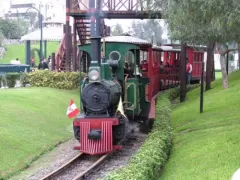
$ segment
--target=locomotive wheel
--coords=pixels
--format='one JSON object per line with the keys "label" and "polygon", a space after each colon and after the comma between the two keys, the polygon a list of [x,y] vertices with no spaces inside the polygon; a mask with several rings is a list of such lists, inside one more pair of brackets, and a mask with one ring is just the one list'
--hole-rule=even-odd
{"label": "locomotive wheel", "polygon": [[74,126],[74,125],[73,123],[73,128],[75,140],[76,138],[79,142],[80,138],[80,127],[78,126]]}
{"label": "locomotive wheel", "polygon": [[121,144],[124,140],[126,138],[127,132],[128,119],[121,115],[118,115],[119,120],[119,124],[118,126],[114,126],[113,129],[113,143],[114,145],[119,144]]}

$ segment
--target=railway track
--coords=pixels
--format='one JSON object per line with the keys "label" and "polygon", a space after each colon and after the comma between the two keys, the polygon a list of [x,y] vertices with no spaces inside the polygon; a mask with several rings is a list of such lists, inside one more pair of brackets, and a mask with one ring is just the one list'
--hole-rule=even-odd
{"label": "railway track", "polygon": [[[81,153],[77,155],[57,169],[46,175],[45,177],[41,178],[41,180],[46,180],[65,179],[78,180],[82,179],[88,174],[97,166],[101,164],[108,156],[108,154],[100,156],[101,157],[90,157],[88,160],[84,159],[85,154]],[[75,173],[70,172],[74,169],[75,169]],[[81,167],[76,167],[79,165],[81,165]],[[68,176],[69,174],[69,178]]]}

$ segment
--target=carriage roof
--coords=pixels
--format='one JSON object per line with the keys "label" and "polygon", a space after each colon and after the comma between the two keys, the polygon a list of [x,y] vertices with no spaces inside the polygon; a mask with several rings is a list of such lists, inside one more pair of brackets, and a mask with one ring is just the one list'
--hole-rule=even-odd
{"label": "carriage roof", "polygon": [[[105,37],[102,37],[101,42],[103,42],[103,38],[105,42],[120,43],[125,43],[139,45],[139,46],[143,45],[152,46],[150,45],[152,44],[147,41],[136,37],[128,36],[109,36]],[[91,42],[87,43],[85,44],[91,44]]]}
{"label": "carriage roof", "polygon": [[175,52],[179,52],[182,50],[178,49],[174,49],[173,47],[167,46],[153,46],[152,48],[156,50],[167,51]]}
{"label": "carriage roof", "polygon": [[[128,36],[109,36],[104,38],[105,42],[112,42],[127,43],[141,45],[150,45],[152,44],[147,41],[136,37]],[[103,39],[102,37],[102,41],[103,43]]]}

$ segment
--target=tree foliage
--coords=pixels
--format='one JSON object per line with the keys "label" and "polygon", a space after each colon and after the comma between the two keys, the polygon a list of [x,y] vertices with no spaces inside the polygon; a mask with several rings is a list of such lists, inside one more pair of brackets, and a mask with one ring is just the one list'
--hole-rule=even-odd
{"label": "tree foliage", "polygon": [[133,21],[132,26],[132,35],[139,38],[144,39],[150,42],[152,42],[158,45],[160,45],[162,42],[162,37],[163,31],[159,21],[157,20],[148,20],[146,21]]}
{"label": "tree foliage", "polygon": [[0,47],[2,47],[3,46],[4,36],[2,32],[1,31],[0,29]]}
{"label": "tree foliage", "polygon": [[17,39],[26,34],[28,29],[28,24],[23,18],[19,17],[17,20],[5,19],[0,19],[0,30],[5,38],[10,39]]}
{"label": "tree foliage", "polygon": [[233,41],[239,38],[239,32],[238,27],[240,23],[240,19],[238,18],[240,14],[239,8],[240,8],[239,2],[236,0],[228,0],[230,1],[220,0],[205,1],[199,0],[169,0],[168,8],[166,12],[167,17],[172,39],[176,39],[181,40],[186,42],[202,44],[206,44],[210,41],[218,43],[224,43]]}
{"label": "tree foliage", "polygon": [[111,32],[111,35],[114,36],[119,36],[123,34],[123,29],[121,25],[117,23],[113,28]]}
{"label": "tree foliage", "polygon": [[240,5],[239,1],[235,0],[231,0],[227,1],[223,0],[213,0],[209,1],[197,0],[168,0],[166,11],[164,12],[168,21],[170,35],[172,39],[193,44],[200,44],[205,45],[211,43],[215,43],[218,50],[221,56],[220,61],[223,79],[223,84],[224,88],[228,88],[228,83],[226,71],[226,66],[224,57],[227,52],[227,43],[234,41],[239,42],[240,38],[240,28],[239,30],[240,20],[239,18],[240,14]]}

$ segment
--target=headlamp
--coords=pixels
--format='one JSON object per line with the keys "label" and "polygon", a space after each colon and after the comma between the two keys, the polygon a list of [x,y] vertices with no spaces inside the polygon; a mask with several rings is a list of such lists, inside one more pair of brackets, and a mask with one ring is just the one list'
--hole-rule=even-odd
{"label": "headlamp", "polygon": [[99,79],[99,72],[96,70],[91,70],[88,75],[91,81],[95,81]]}

